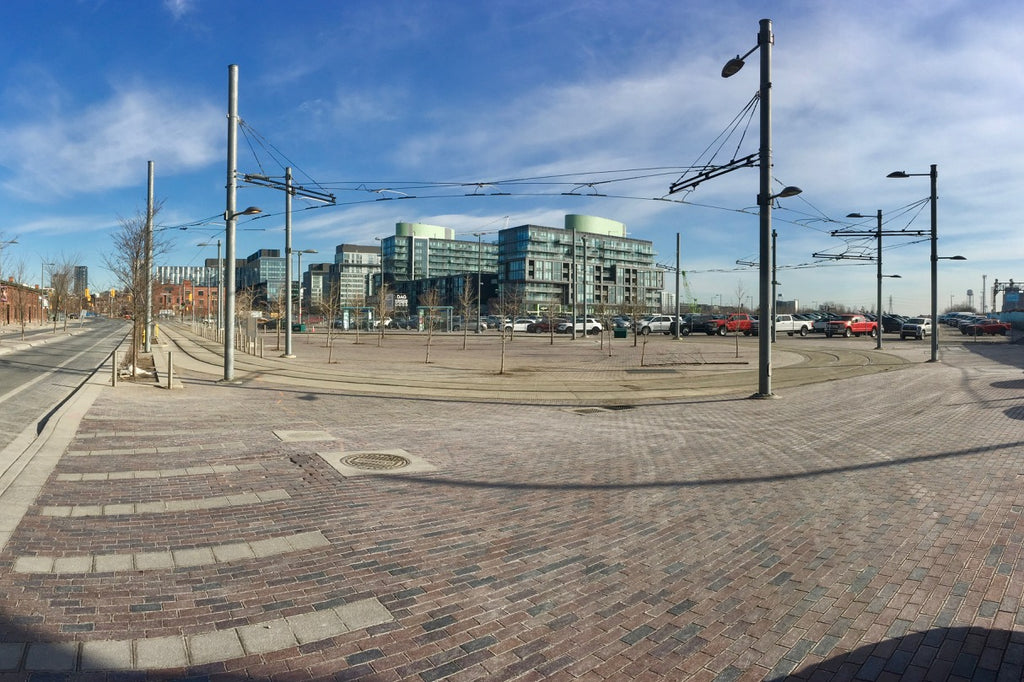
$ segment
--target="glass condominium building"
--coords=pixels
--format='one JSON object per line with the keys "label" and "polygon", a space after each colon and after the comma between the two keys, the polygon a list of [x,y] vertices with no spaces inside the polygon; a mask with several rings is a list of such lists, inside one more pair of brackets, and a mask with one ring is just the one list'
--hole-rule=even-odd
{"label": "glass condominium building", "polygon": [[453,229],[445,227],[416,223],[398,222],[395,234],[382,240],[382,254],[385,280],[393,286],[397,283],[446,277],[459,274],[481,272],[495,272],[497,268],[496,247],[492,244],[484,243],[478,239],[468,240],[457,240]]}
{"label": "glass condominium building", "polygon": [[323,293],[323,297],[328,295],[330,286],[337,282],[335,287],[341,306],[366,306],[372,295],[375,295],[381,269],[381,248],[376,246],[367,246],[352,244],[341,244],[336,247],[329,287]]}
{"label": "glass condominium building", "polygon": [[660,311],[665,272],[654,263],[655,255],[651,241],[626,238],[624,223],[598,217],[571,214],[565,216],[564,229],[527,224],[499,232],[498,254],[501,297],[515,299],[517,309],[527,312],[555,311],[564,312],[571,310],[573,303],[573,279],[575,279],[575,301],[577,306],[598,307],[615,310]]}
{"label": "glass condominium building", "polygon": [[428,290],[438,291],[441,305],[456,306],[464,286],[474,287],[478,272],[484,285],[481,292],[485,310],[499,304],[527,314],[552,310],[562,313],[572,310],[574,286],[577,306],[646,312],[661,310],[664,271],[655,265],[653,243],[626,237],[624,223],[594,216],[566,215],[563,228],[527,224],[498,231],[496,243],[482,241],[482,234],[473,240],[457,240],[453,229],[420,223],[396,223],[396,234],[382,240],[382,270],[385,281],[397,293],[407,294],[412,306]]}

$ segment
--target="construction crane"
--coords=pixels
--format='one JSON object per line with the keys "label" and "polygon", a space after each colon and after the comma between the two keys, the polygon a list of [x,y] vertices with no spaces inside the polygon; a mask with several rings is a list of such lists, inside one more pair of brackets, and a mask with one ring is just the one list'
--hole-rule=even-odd
{"label": "construction crane", "polygon": [[[685,298],[680,301],[680,308],[686,307],[690,313],[696,313],[700,312],[700,308],[696,299],[693,295],[687,278],[685,270],[680,269],[679,272],[681,285]],[[673,265],[659,263],[655,263],[657,267],[662,268],[668,272],[675,272],[677,268]]]}

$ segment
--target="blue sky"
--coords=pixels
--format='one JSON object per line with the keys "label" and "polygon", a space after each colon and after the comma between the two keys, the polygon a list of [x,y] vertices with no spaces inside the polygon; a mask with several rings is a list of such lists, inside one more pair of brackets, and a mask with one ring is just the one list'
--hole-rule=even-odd
{"label": "blue sky", "polygon": [[[980,297],[983,281],[1024,279],[1024,239],[1018,205],[1024,174],[1021,166],[1024,65],[1018,52],[1024,5],[1006,0],[692,2],[570,0],[349,2],[44,0],[0,3],[0,239],[3,277],[19,269],[35,284],[43,262],[70,259],[89,266],[93,289],[115,285],[102,260],[120,219],[145,211],[147,162],[153,160],[162,227],[216,220],[225,205],[228,64],[239,66],[239,112],[252,136],[240,138],[239,171],[279,176],[291,163],[298,183],[336,193],[338,207],[295,201],[293,248],[319,250],[302,262],[330,261],[337,243],[372,243],[402,220],[447,225],[463,235],[526,223],[561,226],[564,213],[592,214],[623,221],[632,237],[654,241],[660,263],[674,263],[677,231],[691,297],[703,302],[757,298],[758,271],[735,262],[758,260],[757,168],[741,169],[704,183],[691,193],[666,196],[669,188],[740,114],[758,88],[757,52],[730,80],[719,77],[725,61],[754,47],[760,18],[773,20],[773,174],[778,186],[798,185],[804,194],[780,201],[773,225],[778,232],[779,294],[811,306],[831,302],[874,309],[876,278],[872,261],[817,261],[812,253],[874,254],[873,240],[848,243],[829,234],[842,228],[874,229],[874,220],[849,220],[847,213],[884,211],[886,230],[928,230],[928,178],[885,179],[892,169],[922,174],[938,163],[940,255],[966,255],[967,263],[940,261],[939,308]],[[928,311],[929,244],[887,236],[882,258],[886,273],[884,306],[906,314]],[[260,205],[266,214],[239,226],[237,255],[283,246],[283,193],[243,186],[238,206]],[[174,241],[160,264],[199,264],[216,250],[195,244],[218,239],[218,226],[165,231]],[[716,162],[758,152],[757,115],[742,138],[730,136]]]}

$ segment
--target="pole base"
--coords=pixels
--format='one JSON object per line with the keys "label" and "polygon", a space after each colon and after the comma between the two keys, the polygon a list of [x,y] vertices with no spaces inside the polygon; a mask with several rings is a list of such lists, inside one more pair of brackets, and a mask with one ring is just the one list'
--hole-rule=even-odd
{"label": "pole base", "polygon": [[781,397],[776,394],[772,393],[763,393],[757,392],[748,397],[752,399],[777,399]]}

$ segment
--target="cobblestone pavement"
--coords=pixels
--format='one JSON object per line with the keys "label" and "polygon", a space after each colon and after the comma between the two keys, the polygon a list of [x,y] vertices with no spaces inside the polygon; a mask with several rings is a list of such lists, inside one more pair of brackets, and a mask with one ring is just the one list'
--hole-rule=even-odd
{"label": "cobblestone pavement", "polygon": [[[734,340],[653,340],[642,366],[626,344],[606,363],[601,347],[561,344],[557,367],[544,372],[540,346],[512,341],[508,377],[495,378],[494,351],[477,360],[440,341],[429,367],[417,348],[384,339],[390,359],[379,366],[347,339],[333,370],[320,344],[298,339],[290,372],[267,352],[261,364],[239,354],[237,384],[218,382],[192,341],[176,330],[180,391],[139,384],[96,386],[56,460],[0,556],[0,679],[186,679],[504,680],[1021,679],[1024,674],[1024,490],[1024,346],[943,339],[940,363],[926,363],[927,344],[888,342],[871,369],[870,340],[779,340],[778,400],[748,400],[756,385],[756,340],[736,340],[742,367],[725,364]],[[700,354],[723,383],[687,393],[671,386],[705,380],[683,363]],[[623,401],[621,382],[667,382],[662,397],[640,390],[641,401]],[[560,383],[604,385],[605,394],[563,395]],[[459,396],[471,374],[491,392]],[[303,374],[315,365],[329,378],[316,381]],[[553,396],[545,401],[535,383],[551,385]]]}

